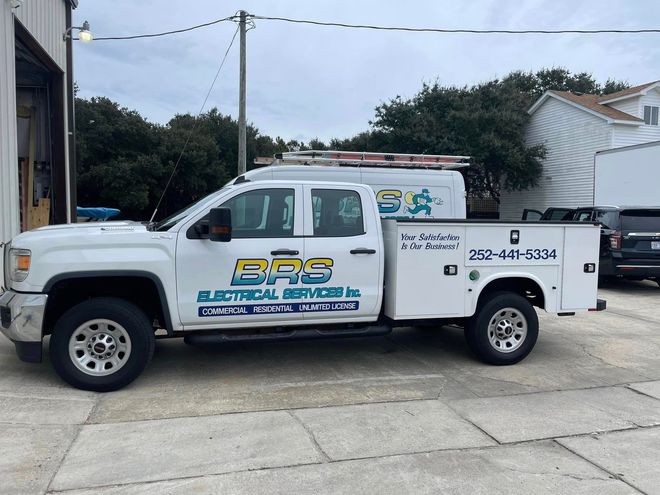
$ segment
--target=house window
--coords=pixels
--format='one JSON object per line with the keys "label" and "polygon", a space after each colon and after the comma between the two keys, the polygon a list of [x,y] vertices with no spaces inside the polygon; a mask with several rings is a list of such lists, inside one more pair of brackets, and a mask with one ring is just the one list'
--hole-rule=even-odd
{"label": "house window", "polygon": [[658,124],[659,110],[659,106],[644,106],[644,120],[647,125],[653,125],[657,126]]}

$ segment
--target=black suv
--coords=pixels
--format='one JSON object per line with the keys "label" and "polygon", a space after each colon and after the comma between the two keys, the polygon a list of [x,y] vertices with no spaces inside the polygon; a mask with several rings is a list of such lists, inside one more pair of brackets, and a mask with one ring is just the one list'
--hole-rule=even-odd
{"label": "black suv", "polygon": [[574,221],[596,222],[601,224],[600,257],[599,278],[617,277],[635,280],[651,279],[660,285],[660,208],[640,207],[595,206],[579,208],[549,208],[543,213],[533,210],[524,210],[523,220]]}
{"label": "black suv", "polygon": [[602,278],[614,276],[637,280],[648,279],[655,280],[660,286],[660,208],[638,207],[592,207],[576,209],[571,220],[597,222],[601,224],[600,264],[599,274]]}

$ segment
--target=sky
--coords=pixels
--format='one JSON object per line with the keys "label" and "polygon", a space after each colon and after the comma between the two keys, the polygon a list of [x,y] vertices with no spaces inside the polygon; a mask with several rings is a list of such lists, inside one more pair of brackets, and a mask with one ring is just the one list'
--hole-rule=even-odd
{"label": "sky", "polygon": [[[481,35],[392,32],[333,28],[257,20],[255,28],[247,33],[247,119],[264,134],[298,140],[344,138],[368,129],[376,106],[397,96],[412,97],[426,83],[465,86],[493,79],[515,70],[534,71],[546,67],[565,67],[574,72],[589,71],[601,82],[612,77],[635,85],[660,79],[660,34],[614,35]],[[80,0],[74,15],[74,26],[88,20],[95,36],[120,36],[178,29],[232,15],[242,9],[256,15],[392,26],[491,29],[537,29],[660,28],[660,3],[656,0],[385,0],[138,0]],[[80,97],[105,96],[139,112],[150,121],[165,124],[177,113],[198,112],[236,27],[231,21],[185,33],[145,40],[76,42],[74,46],[74,77],[80,88]],[[216,107],[223,113],[238,116],[239,53],[237,37],[205,109]]]}

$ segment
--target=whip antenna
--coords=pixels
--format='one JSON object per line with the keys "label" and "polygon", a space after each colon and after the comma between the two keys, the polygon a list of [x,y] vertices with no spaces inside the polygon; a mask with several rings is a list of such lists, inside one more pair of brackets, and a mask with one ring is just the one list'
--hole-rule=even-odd
{"label": "whip antenna", "polygon": [[199,123],[199,118],[202,113],[210,95],[219,76],[220,72],[224,65],[230,50],[239,31],[239,28],[237,27],[225,52],[219,67],[203,102],[194,120],[193,125],[188,135],[164,189],[159,199],[152,215],[149,221],[149,225],[151,225],[157,213],[161,203],[165,195],[176,172],[183,155],[191,138]]}

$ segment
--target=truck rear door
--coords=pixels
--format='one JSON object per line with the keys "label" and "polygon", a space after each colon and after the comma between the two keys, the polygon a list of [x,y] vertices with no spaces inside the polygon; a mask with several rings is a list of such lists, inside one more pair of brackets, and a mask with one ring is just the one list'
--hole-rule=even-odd
{"label": "truck rear door", "polygon": [[304,320],[338,320],[349,318],[353,321],[374,321],[377,317],[381,307],[383,272],[383,248],[380,222],[372,191],[365,186],[353,187],[345,185],[320,184],[304,186],[305,207],[304,246],[306,259],[302,279],[301,305]]}

